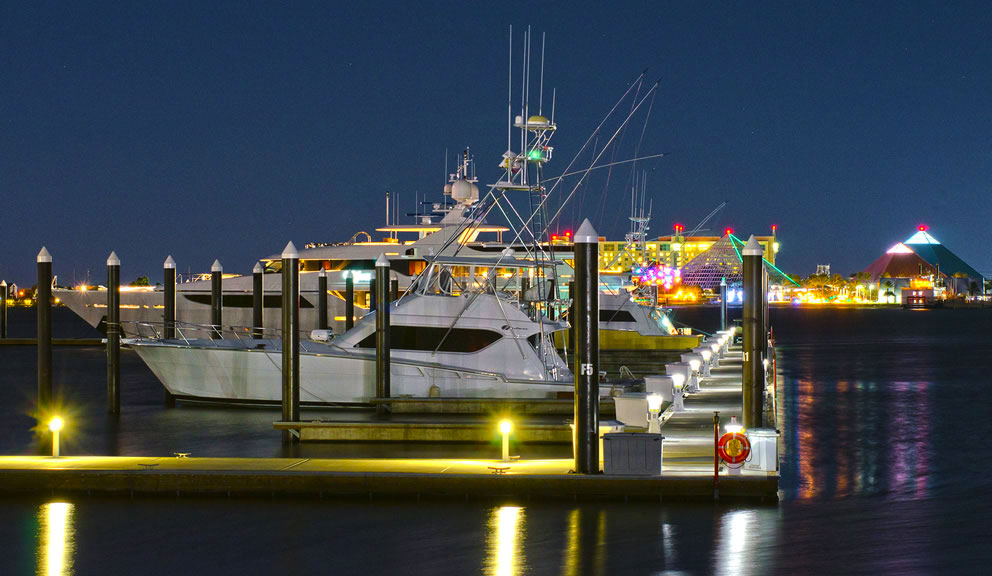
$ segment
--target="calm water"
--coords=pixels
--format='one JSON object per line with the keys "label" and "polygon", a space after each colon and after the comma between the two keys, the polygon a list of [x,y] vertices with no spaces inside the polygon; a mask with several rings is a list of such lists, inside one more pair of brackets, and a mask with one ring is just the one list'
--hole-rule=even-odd
{"label": "calm water", "polygon": [[[364,573],[499,574],[983,574],[991,561],[992,466],[984,455],[985,439],[992,437],[992,416],[986,396],[992,383],[992,310],[772,310],[772,318],[779,347],[780,424],[785,440],[782,480],[784,501],[771,507],[718,504],[614,504],[279,500],[139,499],[6,499],[0,509],[0,574]],[[162,389],[131,353],[124,354],[124,413],[118,422],[104,417],[105,370],[102,349],[55,349],[55,375],[74,430],[64,438],[68,452],[166,455],[183,450],[199,455],[283,455],[271,424],[279,412],[261,409],[161,408]],[[35,348],[0,348],[0,453],[31,453],[34,449],[29,412],[35,384]],[[383,447],[311,445],[299,448],[301,456],[382,455]],[[87,327],[60,313],[55,336],[91,336]],[[716,320],[711,310],[680,313],[680,319],[706,329]],[[33,317],[18,310],[10,335],[28,335]],[[452,447],[445,454],[498,453],[498,447]],[[553,455],[562,449],[525,447],[524,456]],[[436,447],[408,446],[405,453],[438,455]]]}

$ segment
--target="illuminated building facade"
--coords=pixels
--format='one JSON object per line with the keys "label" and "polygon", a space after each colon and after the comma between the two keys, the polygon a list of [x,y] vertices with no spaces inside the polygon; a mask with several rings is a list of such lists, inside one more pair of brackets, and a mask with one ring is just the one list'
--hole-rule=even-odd
{"label": "illuminated building facade", "polygon": [[[599,246],[600,270],[604,272],[626,272],[637,266],[642,266],[653,262],[673,268],[681,268],[702,253],[708,250],[724,237],[716,236],[684,236],[677,233],[672,235],[659,237],[655,240],[645,242],[642,248],[640,244],[600,239]],[[764,258],[774,266],[779,247],[775,226],[772,235],[755,237],[764,250]]]}

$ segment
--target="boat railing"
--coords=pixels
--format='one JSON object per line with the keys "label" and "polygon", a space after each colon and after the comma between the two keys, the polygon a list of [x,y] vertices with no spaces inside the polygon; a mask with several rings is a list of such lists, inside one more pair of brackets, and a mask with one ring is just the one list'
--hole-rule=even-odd
{"label": "boat railing", "polygon": [[[175,326],[175,339],[183,341],[187,345],[210,346],[221,348],[237,347],[246,349],[258,347],[260,341],[281,342],[283,330],[273,328],[200,324],[176,321]],[[153,340],[165,340],[165,322],[156,322],[125,321],[121,323],[124,337]],[[305,330],[300,330],[300,346],[303,351],[311,352],[307,345],[312,332]]]}

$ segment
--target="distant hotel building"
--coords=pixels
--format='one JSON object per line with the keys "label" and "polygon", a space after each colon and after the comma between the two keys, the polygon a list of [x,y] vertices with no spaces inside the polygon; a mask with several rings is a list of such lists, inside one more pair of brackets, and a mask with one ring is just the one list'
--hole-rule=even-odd
{"label": "distant hotel building", "polygon": [[[643,252],[640,244],[620,241],[610,241],[601,237],[599,244],[600,270],[604,272],[625,272],[634,267],[653,262],[675,268],[681,268],[695,257],[709,249],[724,237],[718,236],[695,236],[669,235],[645,242]],[[774,266],[779,245],[773,226],[773,235],[755,237],[764,249],[764,259]]]}

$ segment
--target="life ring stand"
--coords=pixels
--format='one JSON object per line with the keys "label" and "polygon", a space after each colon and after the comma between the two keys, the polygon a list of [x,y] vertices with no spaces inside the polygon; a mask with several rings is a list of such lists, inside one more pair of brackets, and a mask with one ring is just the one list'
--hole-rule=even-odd
{"label": "life ring stand", "polygon": [[718,454],[723,461],[729,464],[740,464],[746,461],[750,454],[751,450],[751,446],[748,437],[742,433],[738,432],[726,432],[718,441],[717,448]]}

